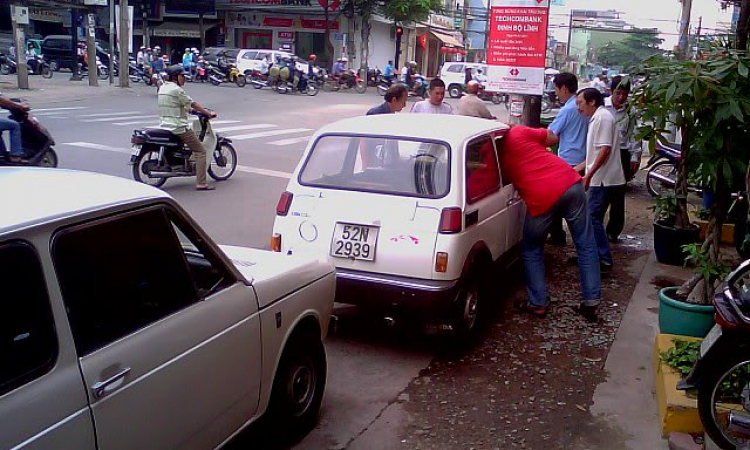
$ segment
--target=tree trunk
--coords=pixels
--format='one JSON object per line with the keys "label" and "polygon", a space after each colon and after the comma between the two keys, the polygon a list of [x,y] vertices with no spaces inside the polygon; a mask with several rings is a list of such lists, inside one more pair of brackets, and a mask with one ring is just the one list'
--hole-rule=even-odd
{"label": "tree trunk", "polygon": [[742,0],[737,24],[736,35],[736,48],[739,50],[747,50],[748,29],[750,18],[750,0]]}
{"label": "tree trunk", "polygon": [[325,63],[327,64],[327,68],[330,70],[333,59],[333,55],[334,51],[333,46],[330,41],[330,31],[329,14],[330,8],[329,1],[327,0],[324,3],[324,18],[325,22],[324,29],[324,43],[325,49],[324,53]]}
{"label": "tree trunk", "polygon": [[689,153],[690,143],[690,125],[684,124],[681,129],[682,138],[681,161],[678,167],[678,171],[676,179],[675,193],[677,206],[675,228],[684,229],[690,227],[690,223],[687,208],[688,178],[687,158]]}
{"label": "tree trunk", "polygon": [[366,75],[369,63],[369,42],[371,30],[371,23],[369,15],[366,14],[361,17],[361,32],[360,53],[361,61],[360,65],[361,69],[365,69],[365,73]]}

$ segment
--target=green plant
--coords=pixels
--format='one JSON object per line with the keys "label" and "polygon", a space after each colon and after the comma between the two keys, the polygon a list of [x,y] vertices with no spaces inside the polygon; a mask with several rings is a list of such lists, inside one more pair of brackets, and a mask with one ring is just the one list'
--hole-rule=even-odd
{"label": "green plant", "polygon": [[677,199],[675,195],[661,195],[656,198],[655,203],[651,208],[655,215],[655,220],[660,223],[667,226],[674,226],[676,218],[677,208]]}
{"label": "green plant", "polygon": [[698,218],[702,220],[708,220],[710,213],[710,209],[704,208],[702,208],[698,211],[697,216]]}
{"label": "green plant", "polygon": [[680,339],[673,339],[674,346],[660,353],[660,360],[677,371],[683,376],[687,375],[692,368],[697,358],[700,348],[700,341],[688,341]]}
{"label": "green plant", "polygon": [[725,265],[712,261],[706,251],[703,250],[699,244],[695,243],[681,246],[684,254],[686,254],[685,261],[685,265],[692,263],[695,268],[695,272],[710,282],[714,282],[724,277],[728,272],[729,268]]}

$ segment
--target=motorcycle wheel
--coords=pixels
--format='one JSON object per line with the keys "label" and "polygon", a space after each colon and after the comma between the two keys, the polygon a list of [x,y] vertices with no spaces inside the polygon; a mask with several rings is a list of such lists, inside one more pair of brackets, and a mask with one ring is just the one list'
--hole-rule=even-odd
{"label": "motorcycle wheel", "polygon": [[544,112],[542,113],[549,112],[552,108],[552,104],[548,98],[544,98],[542,99],[541,112]]}
{"label": "motorcycle wheel", "polygon": [[54,168],[58,167],[58,158],[56,152],[51,148],[49,148],[40,160],[38,164],[39,167]]}
{"label": "motorcycle wheel", "polygon": [[54,61],[50,61],[49,65],[50,69],[54,72],[59,71],[59,64],[58,62],[53,60]]}
{"label": "motorcycle wheel", "polygon": [[245,86],[247,82],[247,80],[244,75],[238,75],[235,81],[237,86],[241,88]]}
{"label": "motorcycle wheel", "polygon": [[10,69],[9,65],[5,64],[1,64],[0,67],[0,74],[5,75],[11,74],[10,73]]}
{"label": "motorcycle wheel", "polygon": [[98,78],[103,81],[109,79],[109,70],[103,67],[97,70]]}
{"label": "motorcycle wheel", "polygon": [[[662,160],[653,165],[649,170],[646,177],[646,186],[649,193],[653,196],[660,196],[674,190],[676,177],[676,166],[667,160]],[[670,181],[666,181],[658,178],[664,178]]]}
{"label": "motorcycle wheel", "polygon": [[214,78],[209,78],[210,81],[212,85],[217,86],[219,86],[221,83],[222,82]]}
{"label": "motorcycle wheel", "polygon": [[232,145],[226,142],[219,144],[214,151],[208,168],[208,173],[215,181],[224,181],[231,177],[235,171],[237,166],[237,155],[236,151]]}
{"label": "motorcycle wheel", "polygon": [[367,86],[365,82],[360,80],[361,81],[358,81],[354,87],[356,93],[363,94],[367,91]]}
{"label": "motorcycle wheel", "polygon": [[737,204],[732,214],[734,217],[734,225],[733,240],[737,253],[744,259],[750,259],[750,235],[748,235],[748,207],[747,198]]}
{"label": "motorcycle wheel", "polygon": [[502,101],[501,97],[499,95],[495,94],[494,93],[491,97],[491,100],[493,104],[497,105],[501,103]]}
{"label": "motorcycle wheel", "polygon": [[389,88],[389,87],[386,83],[382,83],[377,86],[378,95],[379,94],[380,96],[384,96],[387,91]]}
{"label": "motorcycle wheel", "polygon": [[282,94],[287,94],[289,90],[289,88],[287,82],[283,81],[279,81],[276,88],[277,93]]}
{"label": "motorcycle wheel", "polygon": [[308,82],[306,90],[306,94],[309,96],[315,96],[319,93],[319,89],[313,84],[309,83]]}
{"label": "motorcycle wheel", "polygon": [[42,77],[47,79],[52,78],[53,74],[53,72],[48,66],[44,66],[43,68],[42,66],[41,73]]}
{"label": "motorcycle wheel", "polygon": [[157,166],[158,162],[159,153],[155,151],[148,151],[139,155],[133,165],[133,174],[134,180],[154,187],[161,187],[166,182],[166,178],[160,177],[151,177],[150,174],[151,170]]}
{"label": "motorcycle wheel", "polygon": [[259,76],[255,75],[250,75],[250,82],[252,86],[256,89],[262,89],[263,85],[262,86],[262,81]]}
{"label": "motorcycle wheel", "polygon": [[729,412],[750,420],[750,350],[741,347],[710,367],[698,388],[698,412],[705,430],[714,442],[723,450],[745,448],[750,442],[748,436],[729,430]]}

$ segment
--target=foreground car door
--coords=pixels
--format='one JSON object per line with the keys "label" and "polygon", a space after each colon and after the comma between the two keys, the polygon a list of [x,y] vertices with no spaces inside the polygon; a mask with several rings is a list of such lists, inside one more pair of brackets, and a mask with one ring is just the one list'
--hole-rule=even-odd
{"label": "foreground car door", "polygon": [[215,448],[255,413],[259,399],[261,358],[258,306],[252,288],[237,280],[191,226],[175,212],[163,205],[79,225],[56,233],[52,247],[54,260],[96,426],[98,447],[106,449],[136,449]]}

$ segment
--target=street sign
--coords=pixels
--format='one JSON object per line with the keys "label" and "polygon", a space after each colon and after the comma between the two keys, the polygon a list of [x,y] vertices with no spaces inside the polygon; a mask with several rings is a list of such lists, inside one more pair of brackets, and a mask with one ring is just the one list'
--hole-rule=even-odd
{"label": "street sign", "polygon": [[108,6],[108,0],[84,0],[84,5],[87,6]]}
{"label": "street sign", "polygon": [[488,73],[487,90],[521,94],[538,95],[543,94],[549,10],[549,0],[492,0],[490,30],[487,53]]}
{"label": "street sign", "polygon": [[27,7],[23,7],[19,6],[11,5],[11,13],[12,21],[19,25],[29,25],[29,11]]}

